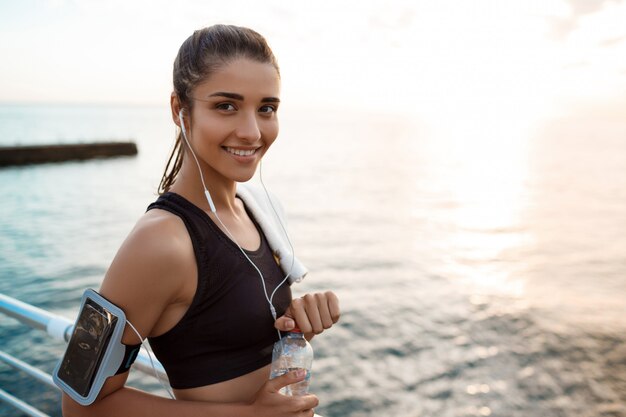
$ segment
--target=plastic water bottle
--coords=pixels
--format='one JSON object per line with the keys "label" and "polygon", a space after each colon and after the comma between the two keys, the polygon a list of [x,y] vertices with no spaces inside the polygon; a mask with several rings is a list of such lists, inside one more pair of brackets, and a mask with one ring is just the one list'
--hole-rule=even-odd
{"label": "plastic water bottle", "polygon": [[308,393],[310,382],[313,357],[313,349],[302,333],[298,328],[294,329],[274,344],[271,369],[270,380],[287,373],[299,369],[303,369],[307,372],[305,379],[297,383],[286,386],[280,390],[281,394],[292,396],[304,395]]}

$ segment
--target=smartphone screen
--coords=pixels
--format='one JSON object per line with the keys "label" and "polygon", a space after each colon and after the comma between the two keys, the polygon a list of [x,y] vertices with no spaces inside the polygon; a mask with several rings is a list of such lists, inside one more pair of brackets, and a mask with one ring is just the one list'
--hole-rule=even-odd
{"label": "smartphone screen", "polygon": [[83,397],[87,396],[94,381],[99,366],[116,324],[117,317],[88,297],[80,313],[58,372],[58,377]]}

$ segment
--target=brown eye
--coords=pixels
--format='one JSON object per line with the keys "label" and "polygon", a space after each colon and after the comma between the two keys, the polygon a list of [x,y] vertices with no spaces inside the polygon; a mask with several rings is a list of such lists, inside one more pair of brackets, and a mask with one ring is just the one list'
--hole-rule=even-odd
{"label": "brown eye", "polygon": [[260,113],[270,114],[276,112],[276,107],[271,105],[263,105],[259,110]]}
{"label": "brown eye", "polygon": [[231,103],[221,103],[216,105],[216,109],[221,110],[230,111],[234,111],[236,110],[235,106]]}

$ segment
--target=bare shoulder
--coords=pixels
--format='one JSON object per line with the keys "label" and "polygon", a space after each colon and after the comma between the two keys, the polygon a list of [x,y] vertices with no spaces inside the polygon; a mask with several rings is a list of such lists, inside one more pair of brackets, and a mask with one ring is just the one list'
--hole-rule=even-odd
{"label": "bare shoulder", "polygon": [[193,274],[196,268],[192,244],[183,221],[177,215],[158,209],[153,209],[144,214],[138,221],[117,252],[105,276],[100,290],[101,294],[122,308],[132,322],[142,328],[144,335],[150,333],[167,307],[177,302],[185,287],[185,279]]}
{"label": "bare shoulder", "polygon": [[182,220],[177,216],[167,211],[159,209],[152,209],[144,214],[137,222],[127,238],[123,245],[136,246],[140,249],[144,248],[147,249],[156,250],[160,256],[170,254],[174,257],[178,255],[178,251],[183,246],[190,242],[187,230]]}
{"label": "bare shoulder", "polygon": [[[117,263],[122,263],[125,268],[137,267],[151,271],[153,275],[149,279],[152,283],[159,278],[165,278],[170,272],[178,270],[188,261],[188,250],[191,244],[189,236],[182,220],[177,216],[164,210],[154,209],[144,214],[137,222],[121,246],[113,261],[111,267],[115,267]],[[138,274],[137,279],[144,279],[146,274]]]}

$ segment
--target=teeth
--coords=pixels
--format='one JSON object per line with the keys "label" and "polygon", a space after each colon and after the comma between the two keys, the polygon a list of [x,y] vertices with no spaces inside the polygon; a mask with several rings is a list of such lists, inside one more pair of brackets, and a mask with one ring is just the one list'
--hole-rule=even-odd
{"label": "teeth", "polygon": [[248,156],[253,155],[256,151],[256,149],[248,150],[241,150],[228,147],[225,147],[226,150],[231,153],[236,155],[243,156]]}

